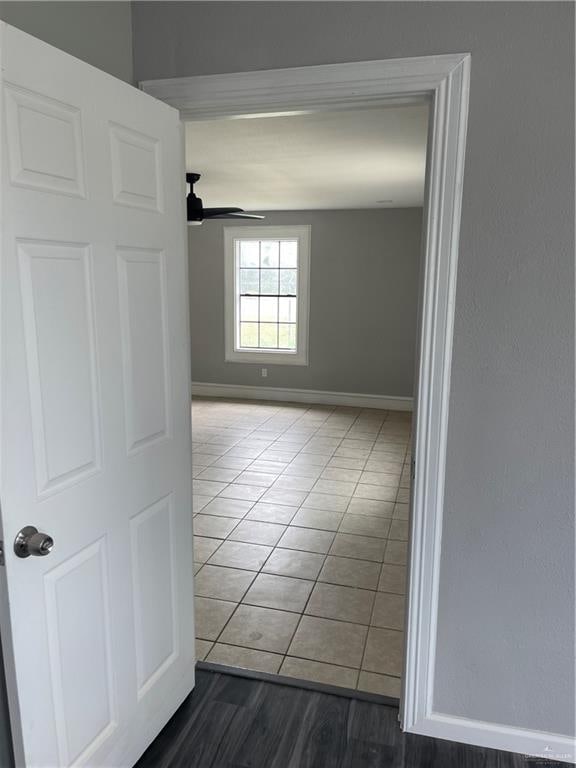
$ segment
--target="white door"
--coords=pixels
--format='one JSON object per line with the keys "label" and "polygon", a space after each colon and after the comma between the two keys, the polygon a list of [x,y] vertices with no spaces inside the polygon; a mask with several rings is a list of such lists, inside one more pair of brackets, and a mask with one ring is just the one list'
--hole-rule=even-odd
{"label": "white door", "polygon": [[[191,504],[190,374],[182,135],[177,111],[141,92],[13,28],[1,24],[2,105],[1,212],[1,517],[6,562],[1,571],[1,623],[17,766],[131,766],[194,686],[194,656]],[[13,543],[20,529],[32,525],[55,540],[50,554],[19,558]],[[37,537],[27,543],[42,550],[50,546]]]}

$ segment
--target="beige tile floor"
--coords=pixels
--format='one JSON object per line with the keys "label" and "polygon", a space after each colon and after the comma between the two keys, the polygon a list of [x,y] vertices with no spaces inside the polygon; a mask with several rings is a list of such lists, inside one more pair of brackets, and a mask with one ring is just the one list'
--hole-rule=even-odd
{"label": "beige tile floor", "polygon": [[410,414],[401,412],[293,404],[197,399],[193,402],[193,448],[196,616],[197,654],[199,659],[394,696],[399,696],[402,665],[408,527]]}

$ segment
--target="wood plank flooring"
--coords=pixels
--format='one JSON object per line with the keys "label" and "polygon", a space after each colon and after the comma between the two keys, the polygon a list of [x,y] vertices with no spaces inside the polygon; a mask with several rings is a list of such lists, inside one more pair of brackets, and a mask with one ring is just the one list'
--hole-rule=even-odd
{"label": "wood plank flooring", "polygon": [[564,768],[564,764],[406,734],[400,731],[395,707],[310,690],[198,669],[196,687],[165,728],[138,762],[136,768],[536,768]]}

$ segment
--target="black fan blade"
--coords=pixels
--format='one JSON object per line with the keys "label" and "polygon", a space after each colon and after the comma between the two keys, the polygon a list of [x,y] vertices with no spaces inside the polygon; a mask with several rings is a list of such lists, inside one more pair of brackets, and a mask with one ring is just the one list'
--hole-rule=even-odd
{"label": "black fan blade", "polygon": [[187,197],[187,219],[189,225],[200,225],[204,220],[213,218],[228,219],[236,218],[255,219],[264,219],[265,217],[261,215],[245,213],[243,209],[236,207],[228,207],[204,208],[201,198],[197,197],[194,192],[193,186],[201,177],[199,173],[186,173],[186,180],[190,187]]}
{"label": "black fan blade", "polygon": [[222,219],[240,219],[261,220],[266,219],[264,215],[251,214],[242,212],[233,213],[217,216],[211,218]]}
{"label": "black fan blade", "polygon": [[266,218],[262,215],[246,213],[240,208],[205,208],[203,211],[203,215],[204,219],[215,218],[229,218],[263,219]]}
{"label": "black fan blade", "polygon": [[214,208],[204,208],[203,211],[204,218],[206,218],[233,213],[242,212],[243,209],[236,207],[216,207]]}

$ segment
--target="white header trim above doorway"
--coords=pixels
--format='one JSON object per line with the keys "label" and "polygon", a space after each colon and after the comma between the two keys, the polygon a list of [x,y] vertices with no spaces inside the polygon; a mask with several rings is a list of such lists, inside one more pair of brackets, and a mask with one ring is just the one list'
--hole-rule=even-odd
{"label": "white header trim above doorway", "polygon": [[409,597],[402,717],[403,728],[412,732],[519,752],[529,752],[544,742],[560,761],[567,750],[564,737],[449,716],[434,711],[434,680],[439,569],[442,539],[445,467],[456,278],[470,78],[470,55],[464,53],[401,59],[360,62],[149,81],[141,83],[141,89],[179,109],[184,120],[236,119],[271,114],[357,108],[392,103],[403,104],[429,100],[431,105],[424,230],[424,262],[420,302],[420,344],[415,409],[418,417],[414,451],[416,475],[413,485]]}
{"label": "white header trim above doorway", "polygon": [[213,75],[142,81],[139,88],[179,109],[183,120],[199,120],[230,119],[271,114],[342,109],[355,109],[377,103],[411,104],[428,101],[447,76],[469,60],[469,54],[449,54],[440,56],[384,60]]}

